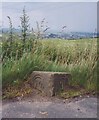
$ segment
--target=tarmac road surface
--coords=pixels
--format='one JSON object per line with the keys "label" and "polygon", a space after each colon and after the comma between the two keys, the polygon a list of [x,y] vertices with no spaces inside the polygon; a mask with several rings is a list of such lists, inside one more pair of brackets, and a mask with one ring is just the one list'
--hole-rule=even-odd
{"label": "tarmac road surface", "polygon": [[[34,99],[30,98],[23,100],[16,101],[4,102],[2,108],[2,117],[5,118],[97,118],[97,98],[95,97],[87,97],[83,98],[78,98],[75,100],[71,100],[71,101],[60,99],[56,99],[48,100],[47,98],[43,98],[43,100],[39,99],[41,98],[37,99],[33,100]],[[1,109],[0,111],[1,113]]]}

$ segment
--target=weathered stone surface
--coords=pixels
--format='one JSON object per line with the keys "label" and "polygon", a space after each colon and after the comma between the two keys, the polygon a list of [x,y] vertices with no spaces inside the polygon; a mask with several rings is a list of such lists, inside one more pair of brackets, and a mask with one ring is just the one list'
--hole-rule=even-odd
{"label": "weathered stone surface", "polygon": [[59,90],[64,90],[65,88],[68,84],[68,82],[71,77],[72,76],[68,73],[62,72],[50,72],[38,71],[34,71],[31,75],[30,79],[32,80],[30,81],[34,81],[32,83],[33,87],[41,91],[42,93],[47,95],[48,96],[52,96],[57,94],[61,91]]}

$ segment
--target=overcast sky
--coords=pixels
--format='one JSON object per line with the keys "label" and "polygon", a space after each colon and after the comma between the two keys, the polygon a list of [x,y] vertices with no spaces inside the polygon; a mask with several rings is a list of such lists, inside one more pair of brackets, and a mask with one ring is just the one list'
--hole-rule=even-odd
{"label": "overcast sky", "polygon": [[69,1],[74,2],[97,2],[99,0],[0,0],[0,1],[5,2],[71,2]]}
{"label": "overcast sky", "polygon": [[[20,24],[20,17],[22,14],[22,10],[25,5],[26,7],[26,9],[28,16],[29,14],[31,27],[35,27],[36,25],[36,21],[40,21],[39,22],[44,18],[46,19],[48,26],[50,26],[51,29],[54,30],[60,31],[62,27],[62,26],[66,25],[67,27],[67,31],[89,32],[93,32],[97,26],[97,4],[95,1],[97,0],[91,0],[94,2],[87,2],[90,0],[86,0],[85,2],[77,2],[61,2],[62,1],[64,0],[56,0],[60,2],[32,2],[35,0],[28,0],[29,2],[22,2],[22,0],[20,0],[20,2],[12,2],[9,0],[10,1],[9,3],[8,0],[4,0],[3,0],[2,7],[2,8],[0,11],[2,10],[2,19],[4,28],[9,26],[9,22],[7,16],[9,16],[12,18],[13,26],[17,29]],[[72,1],[74,0],[70,0]],[[80,1],[82,0],[78,0]]]}

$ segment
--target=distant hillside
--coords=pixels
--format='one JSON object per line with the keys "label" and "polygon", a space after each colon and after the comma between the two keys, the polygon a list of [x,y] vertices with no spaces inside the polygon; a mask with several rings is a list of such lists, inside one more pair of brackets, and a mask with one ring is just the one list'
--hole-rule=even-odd
{"label": "distant hillside", "polygon": [[79,32],[72,32],[68,33],[60,33],[62,34],[58,33],[50,33],[45,35],[46,38],[57,38],[70,39],[80,39],[87,38],[91,38],[95,37],[93,38],[97,37],[97,34],[95,33]]}
{"label": "distant hillside", "polygon": [[[3,33],[7,33],[9,30],[9,28],[4,28],[0,29],[0,35],[3,31]],[[13,28],[13,32],[16,33],[20,33],[20,29],[17,29]]]}
{"label": "distant hillside", "polygon": [[[56,31],[58,32],[54,31],[50,31],[48,32],[49,31],[45,32],[44,36],[42,37],[45,38],[57,38],[70,39],[77,39],[90,38],[94,38],[92,37],[96,38],[98,36],[99,38],[99,34],[95,33],[83,32],[66,32],[68,33],[64,32],[63,33]],[[1,35],[3,31],[3,33],[8,33],[9,29],[10,28],[2,28],[4,29],[0,29],[0,33]],[[13,32],[16,33],[20,34],[21,30],[19,29],[17,29],[13,28]],[[30,32],[30,34],[31,34],[31,33]]]}

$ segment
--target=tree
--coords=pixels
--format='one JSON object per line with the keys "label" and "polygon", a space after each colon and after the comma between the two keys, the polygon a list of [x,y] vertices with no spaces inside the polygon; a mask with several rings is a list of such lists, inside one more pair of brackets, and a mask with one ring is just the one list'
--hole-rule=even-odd
{"label": "tree", "polygon": [[8,16],[7,16],[9,20],[9,36],[10,44],[12,44],[13,38],[13,30],[12,21],[10,17]]}
{"label": "tree", "polygon": [[21,21],[21,25],[22,39],[24,43],[25,43],[25,42],[27,38],[29,27],[29,17],[26,13],[25,6],[23,9],[23,15],[20,17]]}

